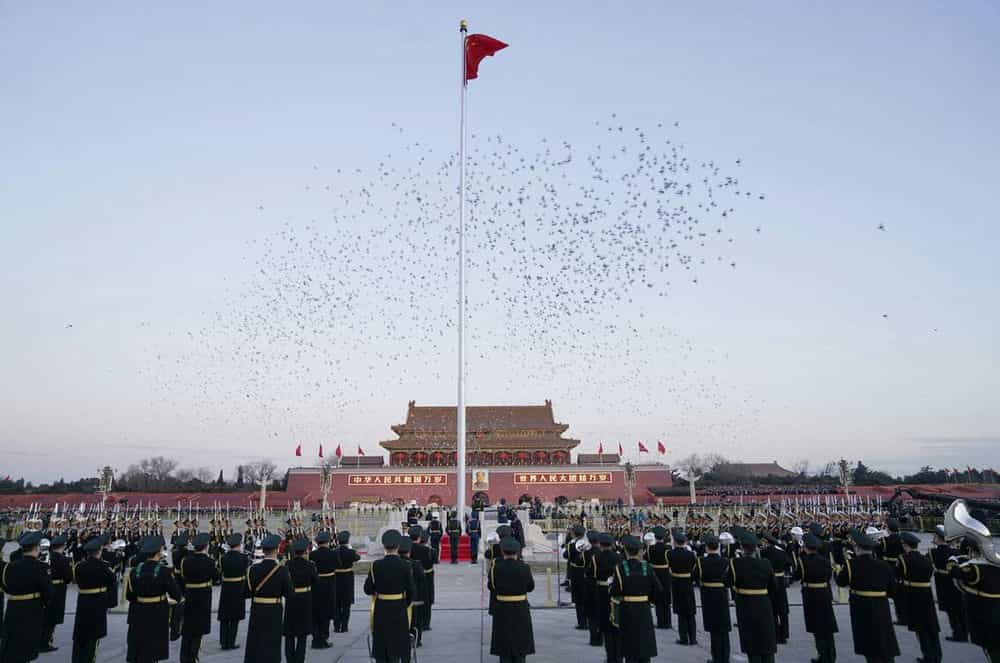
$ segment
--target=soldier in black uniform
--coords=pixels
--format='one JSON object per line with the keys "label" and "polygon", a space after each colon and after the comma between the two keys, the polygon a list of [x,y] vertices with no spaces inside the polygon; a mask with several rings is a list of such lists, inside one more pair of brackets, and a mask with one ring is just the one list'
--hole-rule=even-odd
{"label": "soldier in black uniform", "polygon": [[222,586],[220,592],[219,606],[217,618],[220,623],[220,645],[222,650],[230,650],[237,649],[236,639],[240,621],[246,618],[246,602],[245,598],[246,572],[250,565],[250,559],[242,550],[243,541],[242,535],[235,533],[228,537],[227,542],[229,549],[222,557],[220,562]]}
{"label": "soldier in black uniform", "polygon": [[132,603],[128,640],[132,649],[132,660],[136,663],[152,663],[169,658],[169,637],[171,608],[167,599],[177,602],[179,608],[183,603],[183,595],[170,568],[161,564],[162,540],[155,535],[145,539],[140,550],[146,559],[131,570],[126,582],[126,599]]}
{"label": "soldier in black uniform", "polygon": [[459,546],[462,532],[462,528],[457,516],[457,512],[452,511],[447,522],[446,532],[449,538],[449,544],[451,564],[458,564]]}
{"label": "soldier in black uniform", "polygon": [[613,576],[616,569],[621,562],[621,558],[614,549],[615,541],[612,535],[608,533],[600,533],[598,540],[600,547],[594,559],[596,580],[595,587],[596,618],[599,624],[607,657],[607,661],[616,662],[621,658],[620,649],[620,642],[618,630],[612,620],[610,597],[610,580]]}
{"label": "soldier in black uniform", "polygon": [[[426,594],[426,585],[423,566],[420,562],[410,559],[411,551],[421,544],[413,541],[411,537],[404,535],[400,539],[399,556],[409,563],[414,584],[416,590],[410,607],[410,632],[416,638],[415,647],[422,647],[422,609],[425,603],[424,598]],[[424,547],[429,552],[429,548]]]}
{"label": "soldier in black uniform", "polygon": [[[181,568],[184,557],[188,554],[189,536],[185,533],[180,533],[172,537],[171,564],[175,582],[180,590],[184,592],[184,581]],[[172,607],[170,613],[170,640],[174,641],[181,638],[184,615],[184,608],[183,603]]]}
{"label": "soldier in black uniform", "polygon": [[435,563],[440,562],[440,543],[443,533],[443,527],[436,512],[432,512],[430,522],[428,528],[430,546],[434,553],[434,559]]}
{"label": "soldier in black uniform", "polygon": [[398,552],[401,536],[397,530],[387,530],[382,537],[382,543],[385,550],[385,557],[372,563],[369,573],[364,584],[364,593],[372,597],[371,640],[371,657],[378,663],[409,662],[411,652],[409,615],[411,602],[416,593],[410,565],[399,557]]}
{"label": "soldier in black uniform", "polygon": [[64,622],[65,616],[66,598],[68,586],[73,580],[73,568],[72,559],[63,553],[68,539],[65,535],[57,535],[50,541],[49,564],[50,575],[53,586],[53,593],[52,600],[46,605],[42,638],[40,645],[40,653],[54,652],[58,649],[53,643],[55,627]]}
{"label": "soldier in black uniform", "polygon": [[877,545],[875,541],[858,529],[854,529],[849,533],[854,547],[854,556],[845,554],[844,566],[836,572],[836,581],[839,586],[850,588],[850,609],[852,632],[855,653],[865,657],[867,663],[884,663],[892,661],[900,653],[893,626],[888,597],[896,591],[896,581],[893,571],[886,562],[875,558],[873,552]]}
{"label": "soldier in black uniform", "polygon": [[813,660],[817,663],[834,663],[836,659],[835,634],[839,631],[832,603],[833,598],[830,583],[833,572],[833,567],[828,557],[820,554],[821,541],[811,532],[803,535],[800,553],[797,557],[797,566],[794,572],[795,578],[801,582],[802,600],[806,632],[813,634],[818,657]]}
{"label": "soldier in black uniform", "polygon": [[695,577],[700,586],[704,630],[710,634],[711,644],[711,663],[729,663],[731,647],[730,642],[731,622],[729,606],[729,593],[727,582],[729,563],[727,559],[721,556],[719,539],[712,534],[708,534],[703,538],[706,554],[703,558],[697,558]]}
{"label": "soldier in black uniform", "polygon": [[658,590],[659,581],[647,562],[641,559],[642,543],[637,537],[625,536],[621,541],[627,557],[615,570],[610,589],[613,615],[618,628],[620,640],[619,656],[624,658],[626,663],[647,663],[658,654],[650,606],[651,600]]}
{"label": "soldier in black uniform", "polygon": [[418,647],[422,642],[422,634],[429,624],[430,620],[431,605],[428,585],[433,579],[434,565],[432,548],[419,543],[424,534],[421,527],[417,526],[408,532],[411,543],[411,548],[409,556],[415,569],[421,577],[417,585],[417,594],[412,602],[413,608],[413,623],[418,629]]}
{"label": "soldier in black uniform", "polygon": [[[430,574],[425,572],[427,609],[425,615],[425,621],[423,625],[424,630],[430,631],[433,608],[436,599],[434,567],[439,563],[439,559],[432,554],[431,557],[431,565]],[[430,533],[422,528],[420,538],[420,544],[430,549],[429,544]]]}
{"label": "soldier in black uniform", "polygon": [[416,504],[413,502],[407,511],[407,522],[408,528],[418,524],[420,520],[423,516],[422,512]]}
{"label": "soldier in black uniform", "polygon": [[899,522],[894,518],[888,518],[886,524],[889,534],[882,541],[878,551],[884,561],[888,562],[895,575],[896,584],[895,591],[892,597],[896,612],[896,624],[905,626],[907,622],[907,615],[906,594],[902,590],[901,579],[899,575],[898,559],[903,553],[902,543],[899,532],[900,528]]}
{"label": "soldier in black uniform", "polygon": [[584,601],[584,580],[585,568],[583,552],[577,549],[576,543],[584,537],[585,530],[582,525],[576,524],[572,530],[573,538],[565,544],[563,555],[569,565],[567,573],[570,591],[576,614],[577,624],[576,629],[585,631],[588,627],[587,622],[586,607]]}
{"label": "soldier in black uniform", "polygon": [[660,588],[655,590],[653,597],[656,617],[656,629],[672,629],[671,588],[670,568],[667,557],[669,548],[665,540],[667,532],[663,526],[656,526],[651,530],[656,542],[647,549],[646,557],[659,583]]}
{"label": "soldier in black uniform", "polygon": [[218,568],[208,553],[208,547],[212,541],[208,533],[198,533],[192,541],[193,552],[183,557],[181,564],[181,576],[184,586],[185,605],[179,663],[198,663],[202,638],[211,632],[212,587],[221,580]]}
{"label": "soldier in black uniform", "polygon": [[4,663],[24,663],[37,659],[42,638],[45,608],[53,597],[53,587],[46,565],[39,560],[41,537],[40,531],[23,533],[19,540],[20,554],[3,569],[2,585],[8,601],[3,625],[2,640],[0,644],[0,660]]}
{"label": "soldier in black uniform", "polygon": [[777,538],[770,534],[766,534],[764,538],[767,544],[761,548],[760,556],[770,562],[775,576],[775,581],[770,595],[771,605],[774,612],[777,644],[786,644],[789,636],[789,608],[785,575],[791,566],[791,561],[785,550],[781,547]]}
{"label": "soldier in black uniform", "polygon": [[94,537],[81,547],[86,557],[73,568],[74,579],[78,587],[78,593],[73,631],[73,645],[71,663],[94,663],[98,642],[107,635],[107,610],[117,604],[116,578],[114,573],[100,557],[103,540],[99,537]]}
{"label": "soldier in black uniform", "polygon": [[316,549],[311,552],[309,558],[316,566],[318,581],[313,591],[312,608],[313,622],[312,649],[326,649],[332,646],[329,642],[330,622],[334,618],[336,603],[336,580],[337,570],[340,566],[340,558],[338,552],[330,547],[332,537],[329,531],[324,530],[317,533],[315,538]]}
{"label": "soldier in black uniform", "polygon": [[492,620],[490,653],[499,657],[500,663],[524,663],[526,656],[535,653],[531,615],[527,595],[534,590],[534,583],[530,568],[517,557],[522,546],[512,537],[506,537],[499,542],[502,558],[495,560],[490,569],[488,586],[497,598]]}
{"label": "soldier in black uniform", "polygon": [[962,596],[951,577],[951,567],[955,564],[950,559],[958,555],[958,551],[946,541],[943,526],[939,525],[935,528],[934,545],[930,551],[930,555],[934,568],[934,577],[935,591],[939,610],[947,614],[952,633],[946,640],[960,642],[967,642],[968,638],[965,611],[962,601]]}
{"label": "soldier in black uniform", "polygon": [[[2,580],[0,580],[0,638],[2,638],[2,628],[4,611],[5,597],[3,589]],[[4,570],[5,570],[7,563],[3,558],[3,554],[2,551],[6,544],[6,539],[0,537],[0,579],[2,579]]]}
{"label": "soldier in black uniform", "polygon": [[481,534],[481,525],[476,511],[473,511],[466,527],[466,532],[469,536],[471,563],[475,564],[478,563],[478,551]]}
{"label": "soldier in black uniform", "polygon": [[692,578],[692,573],[696,564],[696,555],[686,547],[687,538],[684,533],[676,529],[673,534],[674,547],[667,552],[667,561],[670,567],[671,581],[671,592],[673,600],[673,609],[678,619],[678,637],[677,644],[684,645],[697,645],[696,608]]}
{"label": "soldier in black uniform", "polygon": [[726,582],[733,587],[736,597],[736,611],[741,649],[750,663],[774,663],[777,644],[773,610],[770,604],[770,598],[775,580],[774,572],[769,561],[758,556],[759,539],[753,532],[735,526],[731,531],[741,546],[743,555],[729,560],[729,571]]}
{"label": "soldier in black uniform", "polygon": [[292,596],[294,592],[291,577],[287,569],[277,562],[278,549],[282,539],[276,535],[266,535],[260,543],[265,559],[251,566],[246,576],[246,594],[251,600],[251,609],[245,650],[244,663],[281,663],[282,651],[283,619],[282,601]]}
{"label": "soldier in black uniform", "polygon": [[359,554],[349,546],[350,533],[345,530],[338,533],[337,537],[338,545],[337,551],[339,563],[336,573],[336,578],[334,622],[334,632],[348,632],[351,607],[354,602],[354,564],[360,560]]}
{"label": "soldier in black uniform", "polygon": [[[584,552],[585,574],[585,602],[590,638],[588,643],[592,646],[603,646],[603,640],[601,632],[597,601],[597,570],[596,557],[600,551],[598,547],[599,533],[592,530],[586,533],[590,548]],[[497,527],[498,534],[501,528]]]}
{"label": "soldier in black uniform", "polygon": [[932,589],[933,566],[929,558],[918,552],[919,538],[911,532],[903,532],[900,536],[903,547],[903,553],[899,558],[897,574],[902,583],[902,591],[906,593],[907,625],[910,631],[916,633],[924,663],[941,663],[942,655],[939,633],[940,629],[937,616]]}
{"label": "soldier in black uniform", "polygon": [[311,633],[315,639],[315,625],[313,611],[315,590],[320,582],[316,564],[308,558],[309,540],[302,538],[293,540],[291,548],[293,557],[284,565],[291,577],[293,592],[286,601],[284,618],[285,658],[286,663],[305,663],[307,638]]}
{"label": "soldier in black uniform", "polygon": [[982,648],[991,662],[1000,661],[1000,567],[988,562],[983,557],[978,543],[967,536],[964,542],[972,559],[964,563],[952,565],[951,576],[958,581],[964,601],[970,639],[972,643]]}

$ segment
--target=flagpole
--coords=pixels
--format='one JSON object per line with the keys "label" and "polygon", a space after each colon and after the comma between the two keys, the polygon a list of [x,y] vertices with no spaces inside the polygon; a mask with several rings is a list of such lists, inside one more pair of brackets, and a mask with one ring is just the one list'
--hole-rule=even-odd
{"label": "flagpole", "polygon": [[466,51],[467,22],[463,19],[460,23],[461,51],[460,102],[459,186],[458,231],[458,281],[458,353],[457,402],[457,455],[456,508],[460,524],[465,515],[466,433],[466,415],[464,373],[465,365],[465,331],[464,327],[465,305],[465,283],[464,279],[465,257],[465,232],[464,223],[465,201],[465,169],[466,165],[465,150],[466,128]]}

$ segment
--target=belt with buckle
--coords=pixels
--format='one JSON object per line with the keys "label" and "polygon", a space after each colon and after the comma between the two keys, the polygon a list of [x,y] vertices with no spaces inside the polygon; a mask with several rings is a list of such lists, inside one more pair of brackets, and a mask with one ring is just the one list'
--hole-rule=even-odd
{"label": "belt with buckle", "polygon": [[188,583],[185,586],[186,589],[204,589],[212,587],[212,584],[209,580],[208,582]]}
{"label": "belt with buckle", "polygon": [[904,581],[904,585],[908,587],[919,588],[931,588],[931,582]]}
{"label": "belt with buckle", "polygon": [[161,595],[159,596],[140,596],[136,597],[136,601],[141,604],[152,604],[164,602],[166,599],[166,595]]}
{"label": "belt with buckle", "polygon": [[252,600],[254,604],[265,605],[280,605],[282,599],[279,597],[254,597]]}
{"label": "belt with buckle", "polygon": [[725,588],[725,584],[721,582],[704,582],[700,584],[704,588]]}
{"label": "belt with buckle", "polygon": [[651,568],[656,569],[668,569],[670,568],[668,564],[656,564],[650,563],[647,565]]}
{"label": "belt with buckle", "polygon": [[630,596],[623,596],[622,599],[624,602],[631,603],[637,603],[648,602],[649,600],[647,595],[632,595]]}
{"label": "belt with buckle", "polygon": [[96,588],[81,588],[78,590],[78,594],[83,595],[95,595],[104,593],[107,591],[107,587],[98,587]]}
{"label": "belt with buckle", "polygon": [[376,594],[375,597],[378,600],[395,601],[404,599],[404,593],[399,593],[397,594]]}
{"label": "belt with buckle", "polygon": [[25,601],[30,600],[37,599],[41,598],[41,593],[35,593],[16,595],[8,595],[7,597],[8,601]]}
{"label": "belt with buckle", "polygon": [[345,569],[338,569],[334,572],[336,573],[353,573],[353,568],[347,568]]}
{"label": "belt with buckle", "polygon": [[231,577],[223,577],[222,580],[224,582],[231,583],[240,582],[244,582],[244,576],[235,577],[229,576]]}
{"label": "belt with buckle", "polygon": [[60,585],[65,584],[66,581],[62,579],[54,579],[51,581],[53,585]]}
{"label": "belt with buckle", "polygon": [[332,572],[320,573],[319,572],[318,577],[323,578],[325,578],[334,577],[337,572],[338,571],[330,571]]}
{"label": "belt with buckle", "polygon": [[311,592],[311,586],[305,586],[303,587],[295,587],[294,590],[295,593],[304,593]]}
{"label": "belt with buckle", "polygon": [[735,588],[736,593],[740,595],[749,596],[765,596],[769,593],[767,589],[751,589]]}
{"label": "belt with buckle", "polygon": [[803,588],[818,589],[829,589],[829,584],[827,583],[803,582]]}
{"label": "belt with buckle", "polygon": [[691,577],[691,573],[677,573],[671,572],[671,577],[676,578],[683,578],[681,579],[689,578]]}
{"label": "belt with buckle", "polygon": [[883,598],[887,597],[887,593],[883,591],[873,591],[855,590],[851,590],[851,594],[862,597],[867,598]]}
{"label": "belt with buckle", "polygon": [[520,595],[496,595],[496,600],[503,602],[518,602],[527,600],[527,595],[522,594]]}

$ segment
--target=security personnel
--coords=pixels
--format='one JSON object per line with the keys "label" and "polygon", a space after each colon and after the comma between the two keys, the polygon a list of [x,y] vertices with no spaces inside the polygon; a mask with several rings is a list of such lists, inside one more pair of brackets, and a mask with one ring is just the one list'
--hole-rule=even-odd
{"label": "security personnel", "polygon": [[180,663],[198,663],[202,638],[211,632],[212,587],[221,580],[218,568],[207,552],[212,539],[208,533],[197,533],[192,541],[193,552],[183,557],[181,564],[181,576],[183,580],[185,601],[184,616],[180,654]]}
{"label": "security personnel", "polygon": [[388,663],[409,662],[411,652],[409,615],[411,602],[416,593],[411,566],[397,554],[402,535],[396,530],[386,530],[381,539],[385,552],[384,558],[373,562],[363,587],[365,594],[371,596],[371,657],[378,663]]}
{"label": "security personnel", "polygon": [[567,560],[568,566],[567,574],[570,584],[570,591],[576,614],[577,624],[576,629],[584,631],[588,628],[587,624],[586,607],[584,603],[584,577],[585,569],[583,552],[577,549],[576,543],[581,540],[585,533],[585,528],[578,524],[573,526],[572,532],[573,538],[566,543],[562,556]]}
{"label": "security personnel", "polygon": [[[421,544],[413,541],[411,537],[403,535],[400,542],[399,553],[400,557],[408,562],[416,591],[411,602],[410,629],[411,635],[415,635],[416,647],[422,647],[422,608],[425,602],[426,590],[426,581],[423,567],[420,562],[409,559],[413,549]],[[425,547],[429,554],[429,547]]]}
{"label": "security personnel", "polygon": [[[590,548],[584,552],[585,574],[585,601],[590,639],[588,643],[592,646],[603,646],[601,627],[597,589],[598,576],[596,559],[599,552],[598,544],[600,536],[598,532],[591,530],[586,533]],[[506,526],[497,527],[497,533]]]}
{"label": "security personnel", "polygon": [[913,533],[908,531],[900,534],[903,550],[898,562],[898,576],[902,584],[902,590],[906,595],[905,604],[907,608],[907,626],[910,631],[916,633],[924,663],[941,663],[942,655],[939,633],[940,629],[932,589],[933,566],[929,558],[918,552],[920,539]]}
{"label": "security personnel", "polygon": [[354,602],[354,564],[360,560],[360,555],[350,547],[350,533],[345,530],[338,533],[337,537],[338,545],[337,552],[339,560],[339,565],[336,572],[336,586],[335,593],[336,607],[334,613],[334,632],[348,632],[351,607]]}
{"label": "security personnel", "polygon": [[107,636],[107,610],[117,604],[116,578],[114,572],[101,558],[101,552],[103,541],[101,537],[93,537],[82,546],[86,557],[73,568],[74,579],[78,587],[78,592],[72,639],[73,643],[71,663],[94,663],[99,640]]}
{"label": "security personnel", "polygon": [[53,588],[52,600],[46,605],[42,638],[40,645],[40,653],[54,652],[58,649],[53,643],[55,627],[64,622],[65,616],[66,598],[68,586],[73,580],[73,572],[72,559],[63,553],[68,539],[65,535],[61,534],[51,538],[49,557],[49,567]]}
{"label": "security personnel", "polygon": [[315,639],[315,625],[313,611],[315,589],[319,584],[319,576],[315,563],[308,558],[309,540],[302,538],[298,538],[293,541],[291,548],[293,557],[284,565],[292,579],[293,594],[287,598],[284,617],[285,659],[286,663],[305,663],[307,637],[312,634]]}
{"label": "security personnel", "polygon": [[952,633],[945,640],[960,642],[968,642],[968,634],[965,611],[962,600],[962,594],[951,578],[951,568],[954,564],[951,559],[959,554],[956,548],[952,547],[945,539],[944,529],[942,525],[938,525],[935,530],[934,539],[934,545],[930,551],[930,555],[934,568],[934,577],[935,591],[939,610],[947,614]]}
{"label": "security personnel", "polygon": [[236,639],[240,621],[246,618],[246,602],[245,597],[246,573],[250,565],[250,558],[242,552],[243,536],[235,532],[228,537],[227,542],[229,549],[222,557],[220,562],[222,586],[220,591],[219,606],[217,617],[220,623],[220,647],[225,651],[237,649]]}
{"label": "security personnel", "polygon": [[952,565],[951,576],[959,582],[959,588],[962,592],[968,623],[968,629],[971,642],[982,648],[991,662],[1000,660],[1000,567],[987,562],[984,558],[977,542],[967,536],[965,542],[971,559],[965,563]]}
{"label": "security personnel", "polygon": [[772,609],[774,613],[776,632],[776,640],[778,644],[786,644],[789,636],[789,608],[786,581],[786,571],[790,569],[791,560],[785,550],[781,547],[778,539],[770,534],[765,534],[764,538],[767,544],[761,548],[760,556],[770,562],[775,576],[775,580],[770,597]]}
{"label": "security personnel", "polygon": [[672,629],[671,590],[670,566],[667,557],[669,548],[665,540],[667,532],[663,526],[656,526],[651,530],[656,542],[649,547],[646,553],[646,557],[661,587],[654,592],[653,600],[656,616],[656,629]]}
{"label": "security personnel", "polygon": [[901,591],[901,584],[900,569],[898,565],[898,561],[903,552],[900,534],[900,523],[894,518],[888,518],[886,524],[889,534],[881,540],[881,545],[879,551],[883,560],[888,562],[895,575],[896,583],[895,591],[892,598],[896,611],[896,624],[905,626],[907,622],[906,592]]}
{"label": "security personnel", "polygon": [[615,570],[610,589],[613,616],[618,628],[620,640],[619,656],[624,658],[626,663],[647,663],[658,654],[651,612],[649,608],[652,597],[656,595],[659,582],[649,563],[641,559],[642,542],[634,536],[624,536],[621,542],[627,557]]}
{"label": "security personnel", "polygon": [[706,552],[705,556],[696,560],[695,577],[700,586],[703,622],[705,631],[709,633],[711,641],[711,663],[729,663],[731,650],[730,633],[732,629],[729,606],[728,574],[729,568],[729,561],[721,555],[720,540],[709,532],[703,539]]}
{"label": "security personnel", "polygon": [[457,516],[457,512],[451,511],[447,523],[446,532],[449,538],[449,544],[451,564],[458,564],[459,546],[462,532],[462,528]]}
{"label": "security personnel", "polygon": [[852,633],[855,653],[865,657],[869,663],[892,661],[900,652],[893,627],[888,598],[896,591],[896,581],[894,573],[887,562],[875,558],[873,552],[878,544],[857,528],[851,530],[849,536],[853,546],[853,555],[845,554],[844,566],[835,574],[838,586],[850,588],[850,609]]}
{"label": "security personnel", "polygon": [[244,663],[281,663],[282,654],[283,614],[282,600],[292,596],[294,592],[289,570],[277,562],[278,550],[282,541],[281,537],[272,534],[264,537],[260,543],[265,559],[251,566],[246,576],[246,592],[251,601],[251,610],[248,628]]}
{"label": "security personnel", "polygon": [[434,553],[434,559],[435,563],[440,562],[440,543],[443,533],[443,528],[437,512],[432,512],[430,522],[428,526],[430,546]]}
{"label": "security personnel", "polygon": [[769,561],[760,557],[757,552],[760,541],[754,533],[739,527],[734,527],[732,532],[742,547],[742,555],[729,560],[729,571],[727,582],[732,586],[736,596],[736,611],[741,650],[747,657],[749,663],[774,663],[777,644],[773,609],[769,603],[775,581],[774,571]]}
{"label": "security personnel", "polygon": [[430,547],[420,543],[424,533],[420,526],[410,527],[408,534],[410,541],[410,550],[409,557],[412,565],[421,576],[420,581],[415,581],[417,593],[412,601],[413,611],[413,623],[418,629],[418,646],[422,645],[422,632],[427,630],[430,622],[431,605],[428,584],[433,581],[434,569],[433,552]]}
{"label": "security personnel", "polygon": [[492,618],[490,653],[499,657],[500,663],[524,663],[527,656],[535,653],[533,631],[528,596],[534,589],[534,583],[530,568],[517,557],[522,547],[514,537],[505,537],[499,544],[502,558],[495,561],[490,568],[488,586],[497,599]]}
{"label": "security personnel", "polygon": [[171,569],[160,563],[163,541],[157,536],[150,536],[144,540],[140,550],[146,559],[131,570],[126,582],[126,597],[132,604],[128,638],[135,663],[149,663],[169,659],[169,644],[171,609],[168,599],[182,606],[184,598]]}
{"label": "security personnel", "polygon": [[613,536],[608,533],[601,533],[598,540],[600,549],[595,557],[596,577],[596,590],[595,594],[596,616],[599,624],[608,661],[615,662],[621,658],[619,633],[616,625],[612,620],[610,596],[610,581],[622,559],[614,549],[615,541]]}
{"label": "security personnel", "polygon": [[802,602],[806,632],[813,634],[818,657],[814,660],[818,663],[834,663],[836,659],[835,634],[839,631],[832,603],[833,599],[830,583],[834,571],[828,556],[819,555],[821,541],[811,532],[803,535],[800,553],[797,557],[797,567],[794,572],[795,578],[801,582]]}
{"label": "security personnel", "polygon": [[7,606],[4,618],[2,643],[0,643],[0,660],[4,663],[25,663],[36,659],[42,639],[45,608],[52,599],[54,590],[46,565],[39,560],[42,535],[37,531],[27,531],[19,538],[20,554],[4,568],[2,581],[7,600]]}
{"label": "security personnel", "polygon": [[470,547],[471,563],[475,564],[478,563],[478,551],[481,534],[481,527],[477,512],[473,511],[466,527],[466,531],[469,537]]}
{"label": "security personnel", "polygon": [[313,619],[312,649],[326,649],[332,646],[329,642],[330,628],[330,622],[334,617],[336,602],[336,580],[337,570],[340,566],[340,557],[337,551],[329,547],[332,539],[330,532],[322,529],[315,537],[316,549],[311,552],[309,558],[316,567],[318,580],[314,588],[311,607]]}
{"label": "security personnel", "polygon": [[673,608],[678,620],[678,637],[677,644],[684,645],[697,645],[696,608],[692,579],[692,573],[696,564],[696,556],[686,545],[687,539],[684,533],[678,529],[673,532],[674,547],[667,552],[667,561],[670,567],[671,583],[671,592],[673,599]]}

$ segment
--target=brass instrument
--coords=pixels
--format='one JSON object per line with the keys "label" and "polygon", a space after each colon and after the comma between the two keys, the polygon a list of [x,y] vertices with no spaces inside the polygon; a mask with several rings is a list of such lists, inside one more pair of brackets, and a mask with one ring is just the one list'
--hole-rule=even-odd
{"label": "brass instrument", "polygon": [[944,516],[945,539],[952,540],[963,537],[967,537],[973,540],[981,552],[984,560],[991,565],[1000,566],[1000,552],[996,549],[993,537],[986,525],[975,518],[970,514],[966,501],[958,498],[948,508]]}

